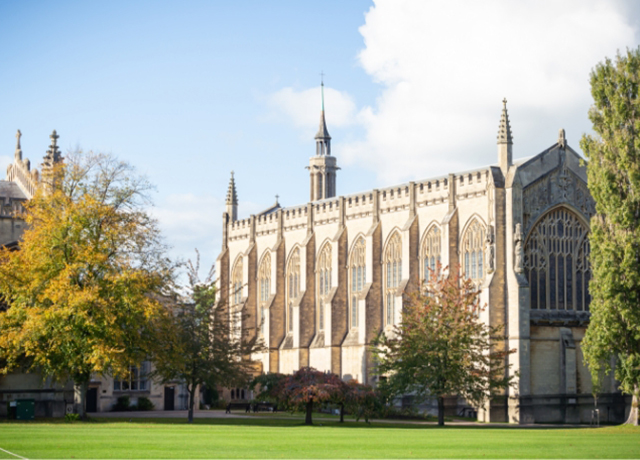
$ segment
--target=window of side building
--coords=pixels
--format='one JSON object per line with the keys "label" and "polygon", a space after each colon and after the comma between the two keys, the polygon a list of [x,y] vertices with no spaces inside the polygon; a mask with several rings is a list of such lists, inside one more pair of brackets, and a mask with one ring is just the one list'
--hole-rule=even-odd
{"label": "window of side building", "polygon": [[128,375],[114,377],[113,386],[114,391],[145,391],[149,390],[147,374],[148,375],[150,366],[149,362],[145,361],[138,366],[130,366],[129,369]]}
{"label": "window of side building", "polygon": [[260,321],[259,327],[260,335],[264,338],[266,331],[267,305],[267,302],[270,296],[271,288],[270,282],[271,280],[271,257],[269,252],[266,252],[260,264],[258,272],[258,285],[259,291],[258,306],[258,310]]}
{"label": "window of side building", "polygon": [[483,281],[485,272],[483,256],[484,256],[484,243],[486,235],[485,227],[475,217],[466,230],[462,240],[461,251],[461,255],[464,273],[465,276],[473,281],[478,285]]}
{"label": "window of side building", "polygon": [[431,277],[441,262],[441,230],[434,224],[428,231],[423,241],[422,254],[422,278],[426,284],[429,282]]}

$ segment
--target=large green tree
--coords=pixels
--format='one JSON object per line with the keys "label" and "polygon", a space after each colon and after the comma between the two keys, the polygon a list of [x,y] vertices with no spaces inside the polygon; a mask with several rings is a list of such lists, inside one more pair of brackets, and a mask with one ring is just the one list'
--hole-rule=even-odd
{"label": "large green tree", "polygon": [[160,312],[160,305],[151,294],[159,291],[170,276],[170,271],[162,255],[164,250],[156,223],[144,210],[150,185],[131,166],[110,156],[77,152],[69,154],[66,161],[45,178],[48,182],[26,206],[25,219],[28,226],[17,251],[0,250],[0,294],[9,308],[0,313],[0,372],[6,373],[20,368],[42,373],[60,380],[73,379],[82,401],[77,410],[84,416],[86,391],[91,374],[126,374],[131,366],[143,360],[150,344],[152,319]]}
{"label": "large green tree", "polygon": [[589,286],[592,299],[590,306],[591,320],[582,345],[586,361],[597,385],[602,375],[611,371],[611,356],[616,356],[615,375],[624,393],[633,395],[628,422],[638,425],[638,399],[640,395],[640,99],[638,94],[640,82],[640,47],[598,64],[591,74],[591,88],[594,104],[589,113],[595,134],[583,136],[580,144],[589,161],[587,167],[589,189],[596,203],[596,215],[592,218],[590,238],[592,279]]}
{"label": "large green tree", "polygon": [[404,304],[402,322],[389,331],[380,335],[373,348],[377,361],[376,373],[381,377],[379,387],[381,393],[396,397],[410,393],[419,400],[436,396],[438,404],[438,425],[444,425],[444,397],[448,395],[460,395],[475,406],[481,406],[493,395],[509,386],[512,378],[508,375],[505,357],[514,350],[504,350],[504,335],[500,329],[488,326],[479,319],[480,313],[486,308],[479,304],[479,291],[471,280],[452,274],[446,277],[434,272],[430,282],[423,291],[409,297]]}
{"label": "large green tree", "polygon": [[188,421],[192,423],[196,392],[204,383],[210,388],[221,386],[231,387],[248,385],[255,371],[255,365],[250,359],[252,354],[263,350],[262,341],[258,341],[256,336],[248,334],[244,327],[248,315],[228,305],[224,300],[216,301],[216,292],[213,279],[213,267],[204,281],[199,279],[199,255],[196,264],[187,263],[188,284],[171,298],[164,298],[165,313],[157,323],[156,328],[157,335],[153,359],[155,370],[151,375],[158,377],[163,381],[180,380],[186,384],[189,396]]}

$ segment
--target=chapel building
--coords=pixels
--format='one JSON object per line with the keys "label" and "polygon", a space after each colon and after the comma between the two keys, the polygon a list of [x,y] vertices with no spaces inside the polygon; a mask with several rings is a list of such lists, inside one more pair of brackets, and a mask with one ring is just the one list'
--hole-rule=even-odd
{"label": "chapel building", "polygon": [[[481,290],[481,302],[488,305],[481,320],[504,329],[505,340],[500,346],[517,351],[508,357],[511,373],[517,373],[515,388],[478,410],[479,421],[540,422],[589,422],[593,405],[590,374],[584,363],[580,345],[589,321],[589,222],[596,209],[588,189],[585,162],[567,143],[563,129],[552,146],[530,158],[513,161],[513,136],[504,99],[497,139],[497,164],[468,171],[337,197],[337,160],[331,153],[331,138],[327,129],[323,103],[315,153],[309,160],[310,202],[285,208],[277,203],[262,213],[238,220],[238,201],[234,176],[230,181],[223,220],[223,246],[217,262],[219,298],[249,315],[243,327],[262,338],[268,351],[252,357],[260,363],[262,372],[292,373],[305,365],[375,385],[370,345],[374,338],[402,320],[403,296],[421,285],[438,263],[471,278]],[[606,382],[600,400],[602,421],[624,420],[624,401],[612,376]],[[449,410],[456,413],[456,401]]]}

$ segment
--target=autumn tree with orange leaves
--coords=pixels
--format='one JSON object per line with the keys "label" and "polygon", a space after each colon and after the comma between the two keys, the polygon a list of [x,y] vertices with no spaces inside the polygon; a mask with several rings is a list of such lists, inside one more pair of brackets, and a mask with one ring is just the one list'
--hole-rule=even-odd
{"label": "autumn tree with orange leaves", "polygon": [[156,222],[144,209],[150,187],[147,181],[135,173],[132,167],[109,155],[70,153],[65,162],[54,173],[53,186],[39,192],[26,206],[25,220],[28,226],[17,251],[0,250],[0,295],[9,307],[0,313],[0,372],[6,373],[19,368],[41,373],[61,380],[72,379],[81,398],[78,411],[84,418],[86,391],[92,374],[128,375],[129,366],[139,364],[147,355],[152,335],[152,319],[161,309],[156,295],[171,276]]}
{"label": "autumn tree with orange leaves", "polygon": [[509,386],[513,377],[508,375],[505,357],[516,350],[505,351],[500,347],[502,330],[485,325],[479,317],[486,307],[480,305],[478,289],[471,280],[453,274],[444,277],[439,273],[433,273],[423,291],[405,300],[401,324],[394,326],[392,331],[381,334],[373,348],[377,363],[375,371],[380,377],[379,388],[382,392],[396,397],[406,394],[415,395],[417,401],[436,396],[438,404],[438,425],[444,425],[444,396],[459,395],[477,407],[482,406],[493,394]]}

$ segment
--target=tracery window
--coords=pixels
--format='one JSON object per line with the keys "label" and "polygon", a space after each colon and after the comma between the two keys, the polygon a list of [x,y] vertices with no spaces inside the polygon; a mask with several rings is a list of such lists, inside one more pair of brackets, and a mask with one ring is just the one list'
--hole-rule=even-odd
{"label": "tracery window", "polygon": [[364,237],[359,237],[354,246],[349,263],[350,279],[349,289],[350,307],[349,323],[351,328],[358,327],[358,302],[360,294],[364,287],[366,275],[365,254],[366,245]]}
{"label": "tracery window", "polygon": [[300,292],[300,248],[295,248],[292,252],[287,268],[287,298],[286,303],[287,307],[286,318],[287,332],[293,332],[293,305]]}
{"label": "tracery window", "polygon": [[525,245],[524,256],[524,267],[525,275],[529,281],[531,309],[588,311],[591,298],[588,291],[588,285],[591,275],[588,259],[590,251],[588,237],[588,228],[575,214],[563,207],[552,210],[542,217],[531,231]]}
{"label": "tracery window", "polygon": [[236,263],[232,275],[232,291],[231,289],[232,306],[237,306],[241,304],[242,300],[243,274],[243,266],[242,257],[240,257]]}
{"label": "tracery window", "polygon": [[317,310],[318,330],[324,330],[324,305],[330,290],[331,290],[331,277],[332,273],[331,266],[331,246],[327,243],[321,251],[317,264],[318,292]]}
{"label": "tracery window", "polygon": [[422,266],[423,274],[422,278],[425,282],[429,282],[431,276],[441,261],[441,230],[435,225],[430,228],[423,241],[422,254],[423,261]]}
{"label": "tracery window", "polygon": [[258,310],[260,321],[260,335],[264,337],[265,334],[267,311],[267,302],[271,293],[270,285],[271,279],[271,257],[269,252],[266,252],[261,262],[258,272]]}
{"label": "tracery window", "polygon": [[478,284],[483,280],[485,272],[484,263],[484,244],[486,235],[486,231],[483,225],[475,218],[468,227],[465,233],[462,244],[462,251],[461,256],[464,269],[464,275],[473,281]]}
{"label": "tracery window", "polygon": [[385,326],[393,324],[397,305],[396,306],[397,289],[402,278],[402,244],[400,235],[396,232],[391,238],[388,243],[385,251],[383,260],[385,281],[384,280],[385,292],[385,313],[384,311]]}

